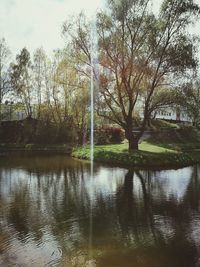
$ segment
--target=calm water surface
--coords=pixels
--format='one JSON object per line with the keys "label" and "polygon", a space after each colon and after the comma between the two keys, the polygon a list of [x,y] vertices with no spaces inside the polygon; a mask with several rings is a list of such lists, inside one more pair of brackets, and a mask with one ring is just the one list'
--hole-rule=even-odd
{"label": "calm water surface", "polygon": [[49,156],[19,155],[14,154],[0,156],[0,266],[29,266],[103,267],[181,267],[200,266],[200,166],[189,167],[177,170],[159,171],[138,171],[107,167],[99,165],[94,165],[94,176],[90,178],[90,165],[62,156]]}

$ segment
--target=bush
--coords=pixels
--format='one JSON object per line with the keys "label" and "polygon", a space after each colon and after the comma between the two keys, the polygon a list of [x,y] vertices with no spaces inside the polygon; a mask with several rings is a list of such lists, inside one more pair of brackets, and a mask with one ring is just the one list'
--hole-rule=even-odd
{"label": "bush", "polygon": [[77,138],[77,134],[74,128],[75,127],[71,127],[73,126],[71,125],[66,121],[65,121],[61,123],[57,126],[58,132],[57,130],[56,142],[59,143],[75,143]]}
{"label": "bush", "polygon": [[19,143],[28,144],[32,143],[37,144],[52,144],[71,143],[75,143],[77,136],[76,132],[72,126],[67,121],[57,124],[53,123],[48,120],[42,119],[44,120],[39,120],[31,118],[27,118],[19,121],[6,121],[0,123],[0,143]]}
{"label": "bush", "polygon": [[33,141],[35,131],[37,123],[37,120],[29,118],[26,119],[18,121],[9,121],[1,122],[0,131],[0,142],[11,143],[29,143]]}
{"label": "bush", "polygon": [[117,144],[122,142],[125,138],[124,132],[121,128],[109,127],[99,127],[101,128],[97,128],[95,132],[95,143],[99,145],[108,144]]}
{"label": "bush", "polygon": [[53,124],[49,122],[40,120],[42,121],[39,121],[37,127],[34,138],[34,143],[39,144],[52,144],[56,143],[57,129],[56,125]]}
{"label": "bush", "polygon": [[111,143],[122,143],[120,142],[124,141],[125,137],[125,135],[124,131],[120,128],[112,128],[110,129],[111,137]]}

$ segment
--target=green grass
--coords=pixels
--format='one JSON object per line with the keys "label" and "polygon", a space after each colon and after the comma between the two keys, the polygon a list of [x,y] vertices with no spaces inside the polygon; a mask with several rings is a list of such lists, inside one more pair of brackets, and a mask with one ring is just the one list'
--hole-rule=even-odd
{"label": "green grass", "polygon": [[177,153],[177,151],[171,148],[167,148],[163,146],[160,146],[156,144],[152,144],[147,142],[148,141],[144,141],[139,145],[139,149],[142,151],[146,151],[156,153]]}
{"label": "green grass", "polygon": [[[186,153],[178,152],[175,150],[148,143],[149,142],[142,142],[139,146],[139,151],[128,152],[128,143],[112,145],[103,145],[95,146],[94,151],[94,160],[96,161],[120,165],[136,167],[148,168],[152,167],[152,168],[156,167],[167,168],[173,167],[186,166],[191,164],[195,162],[194,158],[190,156],[190,155]],[[80,159],[84,159],[89,160],[90,158],[90,149],[89,145],[84,147],[80,147],[73,150],[72,155],[73,156]]]}
{"label": "green grass", "polygon": [[[139,150],[142,151],[157,153],[177,153],[177,151],[167,148],[159,146],[159,145],[148,143],[147,141],[143,141],[140,145],[139,143]],[[98,151],[102,150],[116,152],[114,153],[119,153],[123,152],[128,151],[128,143],[121,143],[123,144],[119,144],[101,145],[95,146],[95,150]],[[89,145],[83,148],[86,149],[90,149]]]}
{"label": "green grass", "polygon": [[[152,145],[158,147],[159,147],[163,149],[165,149],[169,151],[171,150],[173,151],[182,152],[180,151],[184,152],[191,151],[195,149],[200,149],[200,142],[189,142],[187,143],[157,143],[156,146],[153,142]],[[151,141],[147,141],[149,142],[150,145],[151,143]]]}

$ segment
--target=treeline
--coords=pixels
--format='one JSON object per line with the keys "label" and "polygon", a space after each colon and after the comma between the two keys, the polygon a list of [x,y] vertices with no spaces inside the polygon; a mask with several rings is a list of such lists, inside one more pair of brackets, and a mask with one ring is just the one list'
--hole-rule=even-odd
{"label": "treeline", "polygon": [[[88,109],[89,105],[88,100],[88,81],[85,77],[78,74],[70,57],[68,49],[59,50],[55,51],[52,58],[48,57],[42,48],[35,50],[32,61],[29,51],[24,47],[21,52],[16,57],[16,61],[8,64],[8,59],[9,53],[2,53],[3,59],[5,63],[4,67],[1,72],[5,77],[7,83],[1,86],[1,103],[5,103],[5,99],[13,99],[13,110],[22,111],[26,113],[26,117],[30,118],[34,117],[35,122],[31,121],[25,124],[28,128],[25,130],[26,134],[20,137],[14,136],[11,139],[24,141],[29,140],[29,141],[49,143],[56,142],[68,142],[83,143],[87,136],[87,130],[89,122]],[[23,122],[10,123],[8,127],[3,124],[5,131],[13,132],[12,127],[17,136],[18,130],[22,133],[21,129]],[[4,39],[1,39],[1,46],[4,51],[9,51]],[[29,124],[33,122],[34,128]]]}

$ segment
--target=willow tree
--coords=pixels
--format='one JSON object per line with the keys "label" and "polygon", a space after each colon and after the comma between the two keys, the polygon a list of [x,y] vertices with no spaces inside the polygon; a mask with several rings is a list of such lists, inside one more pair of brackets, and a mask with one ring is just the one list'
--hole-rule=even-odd
{"label": "willow tree", "polygon": [[[97,14],[96,24],[98,44],[98,57],[99,73],[95,77],[99,79],[99,92],[97,111],[99,115],[105,117],[121,126],[124,130],[129,143],[129,150],[138,149],[138,143],[144,131],[152,111],[152,104],[154,100],[154,96],[159,88],[170,78],[179,76],[184,73],[189,69],[196,67],[196,60],[194,56],[194,39],[187,32],[189,26],[199,14],[199,6],[191,0],[166,0],[162,3],[159,14],[155,15],[151,9],[150,0],[130,0],[120,1],[108,0],[107,9]],[[86,65],[92,65],[90,25],[82,14],[72,24],[65,23],[63,30],[67,40],[70,40],[78,57],[82,63],[83,71],[87,70]],[[133,128],[135,116],[138,109],[142,110],[141,121],[138,133],[133,133]]]}

